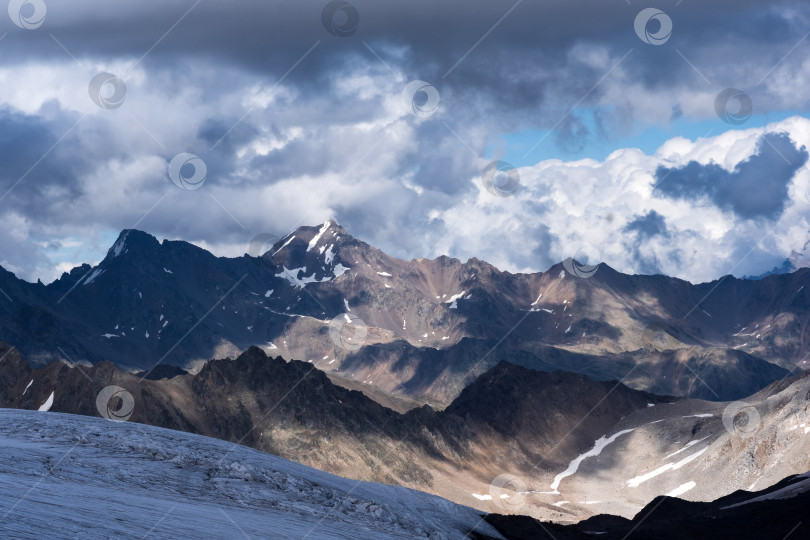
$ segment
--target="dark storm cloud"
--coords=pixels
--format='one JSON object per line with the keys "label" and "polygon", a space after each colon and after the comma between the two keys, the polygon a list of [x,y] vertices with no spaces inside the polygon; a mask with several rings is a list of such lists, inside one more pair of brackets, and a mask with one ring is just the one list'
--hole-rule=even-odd
{"label": "dark storm cloud", "polygon": [[[673,38],[662,47],[646,46],[634,33],[633,22],[639,8],[621,2],[587,1],[483,1],[471,3],[463,0],[398,2],[352,1],[360,16],[358,31],[346,38],[330,35],[322,25],[321,11],[326,2],[281,2],[267,1],[203,2],[192,9],[152,50],[153,46],[194,4],[189,1],[167,1],[158,6],[88,1],[49,3],[44,32],[25,32],[4,21],[11,33],[4,47],[15,49],[4,62],[24,62],[40,56],[69,60],[49,34],[55,35],[76,57],[138,59],[149,51],[143,63],[148,66],[170,65],[182,69],[182,65],[195,60],[240,67],[275,80],[284,74],[318,40],[318,47],[287,78],[308,95],[320,95],[355,58],[378,62],[364,44],[370,45],[384,60],[410,77],[428,81],[457,99],[445,102],[456,117],[474,117],[485,112],[506,112],[501,123],[516,128],[531,122],[533,128],[555,122],[605,74],[606,66],[594,66],[570,53],[580,44],[603,46],[617,59],[633,49],[621,67],[647,88],[662,88],[687,81],[704,84],[674,50],[684,50],[718,84],[745,86],[744,81],[724,81],[744,57],[765,72],[803,35],[809,6],[793,1],[715,0],[711,2],[660,2],[658,6],[670,15],[674,24]],[[601,93],[596,87],[585,103],[594,101]],[[477,42],[506,14],[502,22],[476,46]],[[568,97],[551,106],[548,97]],[[712,63],[702,63],[700,55],[708,56]],[[790,15],[779,7],[792,7]]]}
{"label": "dark storm cloud", "polygon": [[656,191],[674,199],[698,200],[707,199],[722,209],[734,211],[739,216],[749,219],[763,217],[775,220],[782,212],[788,199],[788,186],[797,170],[808,161],[808,152],[803,146],[798,150],[787,134],[765,134],[759,141],[757,153],[738,164],[731,172],[713,163],[705,165],[693,161],[681,168],[671,169],[662,166],[657,169],[655,175],[657,180]]}
{"label": "dark storm cloud", "polygon": [[[625,236],[624,243],[633,260],[638,271],[644,274],[662,274],[662,266],[656,254],[651,250],[644,250],[645,244],[656,237],[669,239],[670,235],[667,229],[665,217],[654,210],[651,210],[645,214],[636,216],[623,228],[624,232],[633,234]],[[668,258],[678,261],[678,249],[668,252]]]}
{"label": "dark storm cloud", "polygon": [[80,115],[63,111],[54,103],[46,106],[40,115],[30,115],[5,107],[0,109],[0,196],[4,196],[3,203],[31,218],[37,219],[47,212],[49,205],[78,195],[81,191],[80,176],[92,168],[87,153],[88,149],[76,144],[75,127]]}
{"label": "dark storm cloud", "polygon": [[665,218],[660,214],[654,210],[650,210],[647,214],[635,217],[632,221],[625,226],[624,230],[628,232],[637,232],[641,238],[649,238],[657,235],[668,236]]}
{"label": "dark storm cloud", "polygon": [[[46,21],[40,31],[24,31],[3,20],[9,35],[3,44],[7,66],[34,60],[71,61],[61,45],[83,62],[137,60],[161,90],[178,91],[197,85],[205,100],[213,103],[239,83],[225,76],[194,82],[193,66],[239,68],[270,85],[281,79],[296,90],[295,101],[328,101],[329,112],[315,103],[312,123],[354,123],[375,118],[382,103],[358,101],[335,92],[337,81],[364,64],[384,78],[391,72],[374,57],[375,53],[409,80],[422,79],[436,86],[441,94],[441,115],[463,139],[452,156],[440,142],[451,136],[438,120],[419,127],[418,148],[401,158],[401,171],[410,170],[420,161],[416,184],[454,194],[467,186],[465,179],[476,172],[465,152],[483,153],[489,139],[506,132],[556,127],[553,139],[561,148],[574,152],[631,127],[634,114],[633,102],[612,104],[610,110],[566,115],[579,98],[581,107],[597,103],[610,83],[596,84],[620,58],[624,78],[652,90],[704,83],[674,49],[684,50],[701,69],[724,84],[739,68],[740,57],[764,73],[778,60],[770,51],[788,51],[803,34],[810,7],[795,1],[716,0],[704,3],[667,1],[656,5],[670,14],[675,27],[671,41],[660,47],[644,44],[634,33],[633,21],[640,8],[620,2],[588,1],[464,1],[460,0],[396,2],[353,0],[360,18],[357,31],[346,38],[331,35],[320,19],[326,2],[298,2],[243,0],[223,2],[172,0],[155,5],[81,0],[73,2],[49,2]],[[291,148],[268,157],[267,163],[286,173],[311,162],[314,173],[325,167],[317,151]],[[261,128],[251,123],[268,120],[250,117],[224,139],[216,157],[227,166],[224,154]],[[199,133],[202,142],[220,139],[234,123],[234,117],[213,113]],[[291,103],[274,103],[275,117],[260,127],[271,130]],[[609,61],[595,60],[585,47],[601,48]],[[660,106],[667,111],[679,104],[663,101]],[[755,97],[759,111],[768,100]],[[743,82],[731,80],[726,84],[747,87]],[[479,127],[475,135],[469,134],[469,126]],[[441,156],[430,150],[442,148]]]}

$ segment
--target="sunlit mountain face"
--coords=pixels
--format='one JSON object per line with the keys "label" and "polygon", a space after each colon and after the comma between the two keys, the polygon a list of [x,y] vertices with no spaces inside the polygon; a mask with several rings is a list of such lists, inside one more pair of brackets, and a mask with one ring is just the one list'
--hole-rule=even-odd
{"label": "sunlit mountain face", "polygon": [[[275,520],[279,538],[523,538],[546,534],[560,538],[649,536],[798,538],[807,533],[794,511],[806,501],[810,399],[805,371],[810,361],[810,190],[809,3],[797,0],[624,1],[413,1],[321,0],[313,2],[168,0],[157,5],[79,0],[9,0],[0,20],[0,402],[5,421],[0,453],[29,457],[0,470],[0,537],[72,537],[86,529],[106,535],[177,537],[253,535]],[[87,481],[88,458],[95,453],[122,475],[111,478],[145,519],[124,518],[102,485]],[[141,475],[166,477],[167,490],[150,507]]]}

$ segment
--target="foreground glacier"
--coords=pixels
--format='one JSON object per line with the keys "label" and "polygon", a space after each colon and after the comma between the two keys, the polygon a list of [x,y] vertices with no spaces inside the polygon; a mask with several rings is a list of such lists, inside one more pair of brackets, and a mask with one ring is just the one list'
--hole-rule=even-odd
{"label": "foreground glacier", "polygon": [[502,537],[481,518],[481,512],[421,492],[399,487],[348,480],[242,446],[205,437],[133,423],[120,423],[98,418],[35,411],[0,409],[0,538],[208,538],[339,539],[420,538],[445,539],[476,537],[474,532],[497,539]]}

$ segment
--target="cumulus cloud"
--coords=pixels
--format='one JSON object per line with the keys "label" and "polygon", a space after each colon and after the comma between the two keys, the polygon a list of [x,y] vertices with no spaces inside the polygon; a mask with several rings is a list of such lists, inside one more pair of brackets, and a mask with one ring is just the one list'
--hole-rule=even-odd
{"label": "cumulus cloud", "polygon": [[680,168],[659,167],[655,172],[657,192],[674,198],[699,201],[706,198],[719,208],[734,211],[738,216],[750,219],[760,217],[775,219],[781,214],[788,200],[788,187],[797,171],[807,163],[808,153],[804,146],[796,148],[788,135],[783,133],[765,133],[757,144],[757,153],[739,163],[730,171],[715,163],[703,165],[693,160]]}
{"label": "cumulus cloud", "polygon": [[[711,280],[726,274],[757,275],[776,267],[794,252],[803,252],[810,237],[807,220],[810,171],[804,150],[796,150],[810,143],[810,120],[796,117],[761,128],[730,131],[719,136],[691,141],[675,137],[651,156],[634,149],[617,150],[602,162],[590,159],[571,162],[548,160],[520,170],[521,188],[511,199],[495,200],[483,187],[452,208],[437,212],[435,218],[445,225],[448,237],[437,239],[437,252],[453,249],[467,257],[482,252],[491,254],[492,262],[514,270],[532,271],[539,260],[548,265],[587,245],[601,255],[601,260],[626,273],[663,273],[698,282]],[[778,199],[779,213],[773,216],[771,198],[763,203],[767,216],[738,212],[723,198],[695,203],[692,197],[674,197],[658,188],[661,167],[679,171],[689,167],[720,169],[728,176],[724,189],[753,189],[747,177],[735,186],[736,173],[762,158],[762,140],[781,141],[783,154],[793,147],[791,175],[778,177],[788,197]],[[758,179],[768,183],[772,171]]]}

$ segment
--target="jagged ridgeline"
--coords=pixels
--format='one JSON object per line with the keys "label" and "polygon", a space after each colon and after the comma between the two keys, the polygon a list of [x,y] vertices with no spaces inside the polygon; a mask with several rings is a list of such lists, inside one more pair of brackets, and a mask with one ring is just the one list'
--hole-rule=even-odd
{"label": "jagged ridgeline", "polygon": [[[158,240],[142,231],[124,230],[100,264],[75,268],[49,285],[27,283],[0,269],[0,285],[13,301],[0,297],[0,338],[16,347],[36,366],[55,360],[92,364],[108,361],[125,370],[147,371],[158,365],[171,365],[195,372],[210,358],[233,356],[255,344],[271,354],[309,362],[358,388],[373,387],[385,393],[419,404],[448,405],[474,378],[503,360],[535,369],[573,371],[600,380],[622,379],[631,388],[718,401],[742,398],[785,376],[789,370],[806,365],[802,345],[807,339],[809,269],[752,280],[729,278],[699,285],[663,276],[624,275],[603,264],[587,279],[568,272],[563,264],[535,274],[510,274],[474,258],[466,262],[446,257],[406,261],[394,258],[351,236],[333,220],[316,227],[303,227],[268,244],[266,251],[234,258],[217,257],[187,242]],[[363,329],[357,341],[336,339],[330,328],[336,318]]]}

